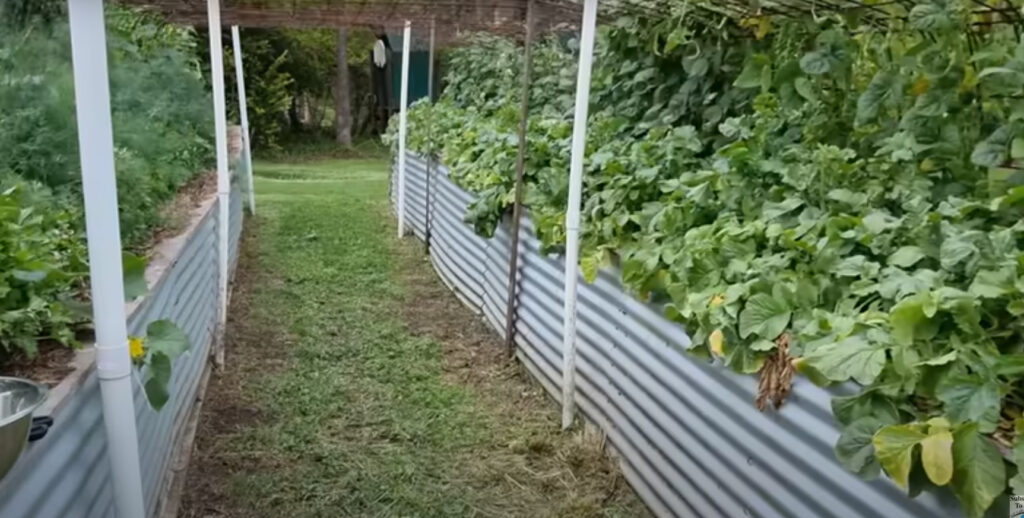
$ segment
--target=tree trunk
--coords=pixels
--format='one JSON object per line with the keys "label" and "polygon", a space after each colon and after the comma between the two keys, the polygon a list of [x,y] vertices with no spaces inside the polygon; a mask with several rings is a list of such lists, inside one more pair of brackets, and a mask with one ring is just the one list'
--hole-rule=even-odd
{"label": "tree trunk", "polygon": [[335,107],[336,115],[335,119],[336,141],[341,144],[350,148],[352,141],[351,90],[348,63],[348,28],[339,28],[338,32],[337,47],[337,70],[335,94]]}
{"label": "tree trunk", "polygon": [[298,132],[301,128],[301,121],[299,116],[298,99],[298,95],[292,95],[288,110],[288,115],[290,127],[293,132]]}
{"label": "tree trunk", "polygon": [[301,98],[302,104],[301,119],[302,123],[308,130],[312,125],[312,102],[310,97],[308,93],[304,93]]}

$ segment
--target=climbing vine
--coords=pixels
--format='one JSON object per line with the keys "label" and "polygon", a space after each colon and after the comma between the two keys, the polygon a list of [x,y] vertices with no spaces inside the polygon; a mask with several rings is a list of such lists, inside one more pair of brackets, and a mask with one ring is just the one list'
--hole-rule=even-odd
{"label": "climbing vine", "polygon": [[[861,388],[855,395],[833,399],[833,411],[843,430],[835,452],[846,468],[868,479],[884,472],[913,495],[927,487],[946,486],[956,494],[966,515],[979,518],[1009,489],[1024,495],[1024,478],[1015,467],[1024,459],[1021,412],[1024,405],[1024,46],[1013,25],[976,12],[976,1],[932,0],[906,7],[896,2],[865,11],[787,19],[761,16],[739,21],[683,12],[655,21],[622,17],[601,31],[597,43],[584,191],[582,271],[591,280],[601,266],[617,266],[625,284],[641,298],[657,302],[692,334],[691,354],[718,360],[738,372],[761,376],[759,407],[782,404],[795,372],[820,385],[847,383]],[[478,195],[465,218],[480,233],[490,235],[512,200],[516,142],[518,72],[522,51],[506,40],[485,37],[453,53],[447,93],[435,105],[419,104],[410,111],[410,148],[439,153],[456,183]],[[527,200],[538,234],[550,252],[563,243],[574,76],[574,42],[553,38],[538,45],[528,133]],[[1018,6],[991,3],[1011,18],[1020,17]]]}

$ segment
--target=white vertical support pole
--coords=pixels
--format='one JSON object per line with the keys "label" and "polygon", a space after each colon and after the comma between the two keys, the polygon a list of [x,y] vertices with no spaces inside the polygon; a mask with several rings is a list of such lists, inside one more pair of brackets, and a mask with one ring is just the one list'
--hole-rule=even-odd
{"label": "white vertical support pole", "polygon": [[103,416],[116,512],[119,518],[141,518],[145,513],[133,395],[132,369],[127,338],[122,259],[116,185],[103,0],[68,0],[68,6],[72,51],[79,148],[82,176],[95,336],[96,368],[100,385]]}
{"label": "white vertical support pole", "polygon": [[400,103],[399,128],[398,186],[398,236],[400,240],[405,234],[405,182],[406,170],[407,120],[408,100],[411,27],[411,22],[406,19],[403,34],[403,42]]}
{"label": "white vertical support pole", "polygon": [[242,130],[242,158],[247,175],[249,210],[251,214],[255,214],[255,194],[251,154],[249,122],[248,117],[242,52],[240,40],[239,26],[232,26],[232,35],[235,64],[237,91],[238,95],[240,121]]}
{"label": "white vertical support pole", "polygon": [[436,23],[436,19],[432,17],[431,22],[429,36],[428,70],[428,99],[432,105],[434,101],[434,71],[435,49]]}
{"label": "white vertical support pole", "polygon": [[566,245],[564,283],[562,402],[562,428],[567,429],[572,425],[575,412],[575,385],[577,298],[579,239],[583,165],[586,137],[589,100],[598,0],[585,0],[581,30],[579,62],[572,141],[568,202],[566,217]]}
{"label": "white vertical support pole", "polygon": [[[209,46],[213,92],[213,100],[217,172],[218,211],[217,227],[218,243],[217,249],[219,280],[218,292],[219,310],[219,333],[223,333],[227,314],[227,297],[228,277],[230,180],[228,160],[226,112],[220,4],[219,0],[207,0],[208,15]],[[224,351],[222,341],[216,350],[215,361],[219,367],[224,365]]]}

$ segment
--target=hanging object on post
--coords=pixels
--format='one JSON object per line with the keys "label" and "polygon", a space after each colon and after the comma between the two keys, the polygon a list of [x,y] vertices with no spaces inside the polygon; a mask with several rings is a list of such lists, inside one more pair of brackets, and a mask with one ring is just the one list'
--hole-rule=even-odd
{"label": "hanging object on post", "polygon": [[384,68],[387,63],[387,44],[381,39],[377,39],[373,47],[372,56],[374,65],[379,68]]}

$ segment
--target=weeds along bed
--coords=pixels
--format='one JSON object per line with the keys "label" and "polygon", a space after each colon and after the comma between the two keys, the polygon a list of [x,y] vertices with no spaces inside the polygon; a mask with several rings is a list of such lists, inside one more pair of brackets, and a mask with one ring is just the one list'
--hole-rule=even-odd
{"label": "weeds along bed", "polygon": [[[47,11],[44,18],[29,12],[10,13],[0,6],[0,269],[0,361],[14,353],[33,355],[40,338],[75,345],[75,333],[91,315],[82,302],[87,272],[80,174],[69,36],[66,19],[59,11]],[[144,247],[162,221],[161,211],[186,182],[207,166],[212,155],[212,105],[193,51],[197,42],[193,29],[171,26],[154,17],[108,6],[107,27],[121,231],[124,244],[133,250]],[[135,284],[140,281],[145,262],[131,257],[125,265]],[[42,3],[42,11],[56,4]]]}
{"label": "weeds along bed", "polygon": [[[911,494],[946,485],[959,497],[965,515],[979,518],[1005,493],[1024,494],[1024,478],[1016,467],[1024,457],[1024,440],[1018,440],[1024,397],[1024,99],[1024,46],[1013,26],[975,15],[972,1],[930,0],[907,10],[898,2],[877,7],[889,16],[823,15],[784,19],[766,16],[737,21],[716,18],[688,3],[660,21],[622,17],[600,31],[596,50],[584,189],[582,271],[591,280],[601,266],[615,265],[637,297],[666,303],[668,316],[685,326],[694,339],[690,354],[723,362],[737,372],[760,376],[759,408],[782,405],[795,373],[823,385],[853,381],[862,388],[858,394],[833,400],[833,412],[842,429],[835,455],[848,469],[870,479],[884,472]],[[478,195],[465,218],[481,234],[490,235],[513,199],[521,49],[509,40],[483,36],[451,53],[447,89],[437,104],[416,104],[410,111],[409,149],[441,156],[455,182]],[[562,247],[575,74],[574,39],[554,36],[536,45],[528,136],[526,199],[539,235],[550,253]]]}

